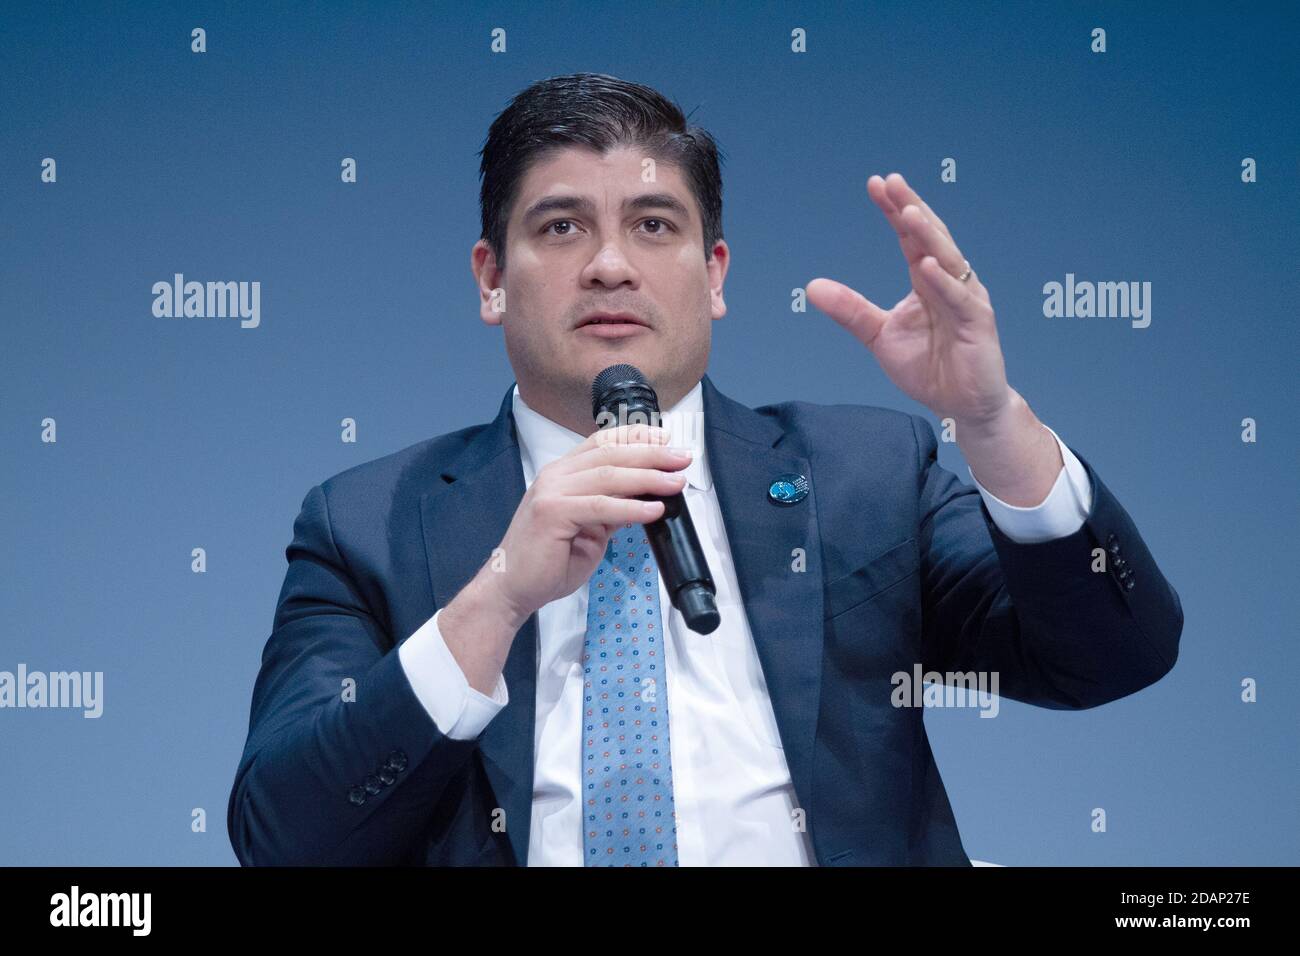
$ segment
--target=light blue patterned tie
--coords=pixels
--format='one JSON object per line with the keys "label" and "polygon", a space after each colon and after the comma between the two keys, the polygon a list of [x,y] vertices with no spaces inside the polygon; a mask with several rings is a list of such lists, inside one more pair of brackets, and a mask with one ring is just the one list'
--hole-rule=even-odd
{"label": "light blue patterned tie", "polygon": [[666,673],[657,565],[642,525],[628,524],[611,535],[603,560],[590,579],[584,657],[582,791],[585,866],[678,866],[672,779]]}

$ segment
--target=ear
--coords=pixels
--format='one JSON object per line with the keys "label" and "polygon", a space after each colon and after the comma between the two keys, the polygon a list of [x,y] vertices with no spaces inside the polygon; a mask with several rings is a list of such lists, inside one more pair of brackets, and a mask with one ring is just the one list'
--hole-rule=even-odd
{"label": "ear", "polygon": [[706,264],[709,277],[712,318],[716,320],[721,319],[726,313],[726,306],[723,297],[723,286],[729,265],[729,248],[724,240],[718,240],[713,249],[712,259]]}
{"label": "ear", "polygon": [[496,311],[496,304],[498,300],[494,300],[494,291],[502,287],[503,270],[498,268],[495,255],[486,241],[480,239],[471,248],[471,270],[477,284],[480,296],[480,318],[486,325],[501,325],[503,313]]}

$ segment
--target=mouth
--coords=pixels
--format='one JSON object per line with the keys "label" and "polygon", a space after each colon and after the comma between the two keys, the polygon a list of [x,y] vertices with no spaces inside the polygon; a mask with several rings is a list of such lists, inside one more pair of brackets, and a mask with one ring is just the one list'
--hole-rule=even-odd
{"label": "mouth", "polygon": [[634,316],[616,313],[610,314],[599,313],[588,316],[581,320],[576,330],[604,338],[620,338],[634,335],[642,331],[649,330],[647,326]]}

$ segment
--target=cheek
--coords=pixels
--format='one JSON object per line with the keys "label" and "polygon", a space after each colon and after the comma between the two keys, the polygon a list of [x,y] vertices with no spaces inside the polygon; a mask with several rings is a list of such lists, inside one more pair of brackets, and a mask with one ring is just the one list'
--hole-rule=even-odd
{"label": "cheek", "polygon": [[707,302],[709,298],[709,276],[699,250],[683,248],[675,259],[671,276],[666,282],[665,287],[678,306],[693,306],[702,301]]}
{"label": "cheek", "polygon": [[547,324],[540,318],[552,315],[562,304],[553,301],[558,294],[558,285],[544,275],[521,271],[512,277],[506,288],[507,325],[512,317],[522,333],[524,325],[528,327],[526,334],[533,336]]}
{"label": "cheek", "polygon": [[552,264],[550,266],[529,274],[524,281],[524,292],[529,313],[533,315],[551,314],[570,306],[579,284],[576,275],[572,270]]}
{"label": "cheek", "polygon": [[707,281],[707,269],[699,246],[691,245],[682,245],[675,260],[677,269],[681,274],[690,278],[691,283]]}

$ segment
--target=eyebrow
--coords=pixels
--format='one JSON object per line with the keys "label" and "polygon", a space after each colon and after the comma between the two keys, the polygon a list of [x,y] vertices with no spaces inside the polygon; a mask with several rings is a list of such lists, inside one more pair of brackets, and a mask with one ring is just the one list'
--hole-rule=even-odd
{"label": "eyebrow", "polygon": [[[594,217],[594,203],[588,198],[569,195],[551,195],[542,198],[531,205],[525,213],[522,221],[525,226],[546,213],[557,211],[573,212]],[[679,200],[669,193],[647,193],[626,199],[623,203],[623,210],[666,209],[685,219],[689,219],[689,209]]]}

